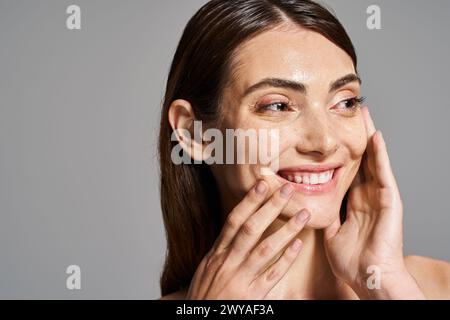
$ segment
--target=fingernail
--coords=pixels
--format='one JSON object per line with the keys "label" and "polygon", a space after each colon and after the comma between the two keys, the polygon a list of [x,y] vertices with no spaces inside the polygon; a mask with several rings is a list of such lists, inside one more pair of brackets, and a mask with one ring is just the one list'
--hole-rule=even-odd
{"label": "fingernail", "polygon": [[263,181],[259,181],[256,186],[255,189],[256,193],[261,195],[265,193],[267,189],[266,185]]}
{"label": "fingernail", "polygon": [[291,247],[293,251],[297,251],[299,250],[301,245],[301,241],[299,239],[295,239],[295,240],[291,246]]}
{"label": "fingernail", "polygon": [[304,209],[297,213],[296,218],[296,222],[299,224],[303,224],[310,216],[309,212],[306,210]]}
{"label": "fingernail", "polygon": [[294,189],[293,188],[289,183],[286,184],[282,186],[284,187],[282,187],[280,192],[282,197],[286,198],[290,196]]}

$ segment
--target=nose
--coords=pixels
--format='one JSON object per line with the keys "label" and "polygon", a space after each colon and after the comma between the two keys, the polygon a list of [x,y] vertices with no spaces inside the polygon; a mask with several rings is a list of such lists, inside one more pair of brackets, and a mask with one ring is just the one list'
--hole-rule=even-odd
{"label": "nose", "polygon": [[299,136],[296,146],[297,152],[314,157],[326,158],[336,152],[338,148],[337,134],[334,129],[328,115],[325,111],[318,110],[304,112],[304,114],[298,118],[298,128]]}

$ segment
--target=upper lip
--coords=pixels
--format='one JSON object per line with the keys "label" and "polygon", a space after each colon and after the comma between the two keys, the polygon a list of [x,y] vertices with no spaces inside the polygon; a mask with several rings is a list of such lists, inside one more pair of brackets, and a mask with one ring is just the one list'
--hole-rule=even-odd
{"label": "upper lip", "polygon": [[289,173],[302,172],[306,173],[310,172],[311,173],[324,172],[337,169],[343,165],[339,163],[331,163],[329,164],[307,164],[299,166],[284,168],[279,170],[278,172]]}

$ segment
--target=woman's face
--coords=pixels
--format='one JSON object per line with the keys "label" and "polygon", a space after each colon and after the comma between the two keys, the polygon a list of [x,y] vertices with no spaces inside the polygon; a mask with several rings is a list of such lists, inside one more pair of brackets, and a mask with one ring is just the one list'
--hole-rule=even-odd
{"label": "woman's face", "polygon": [[[297,27],[274,29],[263,33],[250,40],[238,48],[233,61],[232,80],[223,96],[221,128],[251,130],[267,129],[278,133],[279,151],[271,156],[271,164],[278,162],[271,175],[262,174],[265,167],[258,155],[257,163],[226,165],[213,165],[213,171],[224,201],[235,205],[259,179],[265,179],[272,192],[289,181],[295,188],[295,193],[282,214],[282,218],[289,218],[302,208],[307,208],[311,213],[309,227],[322,228],[331,224],[338,216],[342,200],[357,173],[367,142],[365,127],[359,105],[360,84],[357,78],[352,60],[347,53],[318,33]],[[253,86],[266,79],[278,79],[268,84]],[[246,152],[256,152],[247,147]]]}

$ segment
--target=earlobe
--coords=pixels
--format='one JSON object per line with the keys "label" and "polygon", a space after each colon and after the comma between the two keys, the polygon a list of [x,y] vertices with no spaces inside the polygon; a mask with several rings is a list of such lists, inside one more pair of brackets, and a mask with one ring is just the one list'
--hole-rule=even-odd
{"label": "earlobe", "polygon": [[[187,153],[192,160],[197,161],[204,161],[203,156],[202,132],[198,133],[195,132],[195,116],[191,104],[186,100],[179,99],[174,101],[173,101],[169,108],[168,115],[168,119],[176,139],[172,139],[172,141],[177,140],[183,151]],[[198,135],[200,137],[199,141],[195,140]]]}

